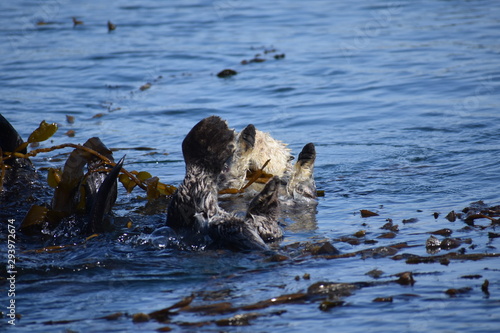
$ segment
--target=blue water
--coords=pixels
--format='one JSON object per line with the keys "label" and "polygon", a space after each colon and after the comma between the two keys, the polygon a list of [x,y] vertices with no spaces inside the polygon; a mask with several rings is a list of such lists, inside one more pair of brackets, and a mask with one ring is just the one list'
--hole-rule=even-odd
{"label": "blue water", "polygon": [[[110,148],[152,147],[154,152],[126,149],[115,151],[116,158],[127,153],[126,169],[147,171],[169,184],[179,184],[185,172],[180,146],[188,130],[202,118],[216,113],[239,131],[249,123],[285,142],[296,155],[307,141],[317,144],[316,183],[326,196],[319,198],[316,211],[306,224],[290,224],[282,246],[298,242],[329,240],[343,253],[403,242],[416,246],[399,252],[425,255],[426,232],[451,227],[454,237],[471,238],[476,247],[462,246],[468,253],[496,253],[500,244],[498,238],[488,239],[491,227],[466,230],[463,222],[450,223],[443,217],[451,210],[459,211],[477,199],[498,206],[500,177],[500,5],[495,1],[348,1],[255,1],[227,0],[205,1],[77,1],[4,1],[0,5],[0,110],[25,139],[44,120],[60,124],[59,131],[43,147],[70,142],[79,144],[96,135]],[[162,226],[165,217],[160,207],[150,214],[140,213],[146,204],[139,189],[128,195],[121,187],[115,213],[121,223],[131,220],[136,228],[129,232],[125,228],[58,253],[22,252],[45,246],[32,240],[18,243],[18,272],[16,282],[17,330],[35,332],[97,332],[152,331],[168,325],[174,331],[300,332],[335,328],[343,332],[495,331],[498,327],[500,300],[499,258],[413,265],[387,258],[348,258],[332,260],[297,255],[283,247],[290,260],[269,263],[262,254],[234,253],[190,253],[161,247],[152,232]],[[412,271],[417,282],[414,286],[387,284],[362,289],[347,297],[343,306],[320,312],[318,301],[279,305],[256,311],[266,315],[250,320],[250,326],[219,327],[212,323],[199,328],[181,325],[227,318],[238,313],[207,315],[182,311],[168,323],[135,323],[126,315],[113,322],[97,318],[114,313],[149,313],[169,306],[194,292],[193,305],[227,302],[240,306],[304,290],[317,281],[354,283],[374,280],[364,274],[375,268],[385,271],[380,280],[389,281],[399,272]],[[376,239],[388,217],[401,226],[395,239],[378,239],[377,245],[352,245],[334,240],[366,229],[366,239]],[[31,159],[38,168],[61,166],[65,157],[50,152]],[[443,293],[448,288],[472,287],[472,291],[452,299]],[[233,78],[221,79],[215,75],[227,67],[239,72]],[[8,217],[21,222],[26,211],[20,209],[8,211]],[[381,216],[362,219],[359,209],[377,210]],[[490,281],[490,298],[480,291],[484,278]],[[372,303],[373,298],[394,296],[393,303]],[[208,290],[222,293],[216,300],[202,298]],[[259,54],[268,61],[241,65]],[[7,304],[7,289],[2,285],[0,303]],[[461,279],[461,275],[481,274],[481,279]],[[108,33],[106,23],[110,19],[118,28]],[[48,202],[50,197],[41,193],[34,200]],[[72,16],[85,22],[73,28]],[[418,218],[417,223],[401,224],[407,218]],[[75,116],[74,124],[66,123],[66,115]],[[45,325],[50,320],[74,322]],[[63,134],[71,129],[77,134],[72,138]],[[145,83],[151,83],[149,90],[139,90]],[[285,58],[276,60],[273,55],[285,53]],[[295,278],[309,272],[311,279]],[[0,325],[9,328],[5,315]],[[2,251],[6,253],[5,239],[2,235]],[[436,221],[431,215],[435,212],[442,213]],[[35,25],[40,19],[50,24]]]}

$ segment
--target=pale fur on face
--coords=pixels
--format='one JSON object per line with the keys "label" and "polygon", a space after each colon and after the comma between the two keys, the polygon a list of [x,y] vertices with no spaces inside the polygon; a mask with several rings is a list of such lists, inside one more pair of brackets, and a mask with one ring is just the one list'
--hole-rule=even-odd
{"label": "pale fur on face", "polygon": [[253,147],[247,148],[241,137],[241,131],[236,137],[236,149],[227,170],[223,174],[224,178],[222,187],[241,189],[246,183],[246,179],[247,171],[256,171],[262,168],[269,159],[270,161],[264,169],[264,172],[277,176],[281,178],[289,174],[292,169],[291,161],[293,158],[287,145],[280,141],[275,139],[268,133],[257,130],[255,132],[255,142]]}
{"label": "pale fur on face", "polygon": [[255,145],[251,155],[249,169],[253,171],[260,169],[269,158],[271,160],[265,169],[266,172],[282,178],[291,168],[290,162],[293,158],[287,145],[280,141],[275,139],[268,133],[256,130],[256,136]]}
{"label": "pale fur on face", "polygon": [[[316,198],[316,188],[313,175],[314,171],[315,151],[314,145],[311,142],[304,147],[295,164],[292,163],[293,158],[287,145],[280,141],[275,139],[268,133],[257,130],[251,125],[252,129],[245,134],[246,129],[239,133],[235,137],[235,146],[236,148],[232,157],[219,179],[220,188],[230,188],[241,189],[247,182],[247,171],[253,172],[259,170],[269,160],[263,171],[269,174],[280,177],[281,180],[286,183],[283,193],[284,196],[292,199],[305,199],[307,200]],[[251,131],[255,131],[255,142],[248,138],[252,138]]]}

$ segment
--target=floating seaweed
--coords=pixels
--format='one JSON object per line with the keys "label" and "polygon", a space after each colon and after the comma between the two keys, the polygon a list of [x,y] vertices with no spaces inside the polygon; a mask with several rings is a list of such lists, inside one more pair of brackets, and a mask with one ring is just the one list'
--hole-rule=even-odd
{"label": "floating seaweed", "polygon": [[231,77],[238,74],[237,73],[235,70],[229,69],[225,69],[223,70],[216,75],[220,78],[226,78]]}
{"label": "floating seaweed", "polygon": [[451,297],[456,297],[457,295],[469,293],[472,289],[471,287],[465,287],[461,288],[451,288],[446,290],[445,293]]}
{"label": "floating seaweed", "polygon": [[108,20],[107,24],[108,30],[108,32],[114,31],[116,29],[116,25],[112,23],[112,22]]}
{"label": "floating seaweed", "polygon": [[[2,151],[0,162],[0,186],[6,182],[16,181],[19,176],[19,170],[25,169],[30,173],[33,168],[29,159],[39,154],[67,148],[73,148],[62,170],[49,168],[47,175],[47,182],[49,186],[55,188],[51,204],[43,206],[33,205],[21,223],[20,230],[27,234],[42,234],[55,229],[64,218],[76,214],[85,214],[80,229],[85,234],[107,231],[112,227],[103,217],[111,211],[117,195],[116,179],[120,173],[120,179],[125,188],[130,191],[136,186],[146,191],[149,200],[154,200],[162,196],[172,195],[176,187],[158,182],[160,180],[146,172],[130,172],[123,168],[123,159],[115,164],[111,151],[97,138],[92,138],[86,141],[83,145],[67,143],[47,148],[40,148],[27,152],[27,145],[45,141],[58,131],[58,126],[54,123],[50,124],[42,121],[37,129],[33,131],[25,143],[15,130],[5,118],[0,117],[1,134],[0,140]],[[83,172],[86,165],[88,172]]]}
{"label": "floating seaweed", "polygon": [[375,212],[369,211],[371,210],[362,209],[360,210],[361,216],[361,217],[366,218],[366,217],[379,216],[379,214]]}
{"label": "floating seaweed", "polygon": [[485,279],[482,285],[481,284],[481,289],[486,296],[489,296],[490,292],[489,291],[489,280]]}
{"label": "floating seaweed", "polygon": [[81,20],[79,20],[75,17],[72,17],[73,26],[74,28],[78,26],[78,25],[82,25],[85,23]]}
{"label": "floating seaweed", "polygon": [[464,254],[453,252],[447,254],[436,256],[430,256],[430,257],[408,254],[396,255],[391,258],[394,260],[399,260],[406,259],[406,264],[434,263],[438,263],[443,260],[470,260],[475,261],[480,260],[486,258],[491,258],[500,257],[500,253],[482,253]]}
{"label": "floating seaweed", "polygon": [[367,275],[375,279],[377,279],[381,277],[384,273],[382,270],[376,269],[374,269],[370,271],[364,274]]}
{"label": "floating seaweed", "polygon": [[373,298],[373,302],[393,302],[393,297],[391,296],[387,297],[378,297],[374,299]]}

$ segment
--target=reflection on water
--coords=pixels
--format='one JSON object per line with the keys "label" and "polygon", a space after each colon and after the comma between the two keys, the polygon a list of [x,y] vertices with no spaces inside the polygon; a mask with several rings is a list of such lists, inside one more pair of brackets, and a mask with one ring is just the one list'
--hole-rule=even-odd
{"label": "reflection on water", "polygon": [[[41,240],[19,235],[17,250],[16,310],[23,316],[14,329],[28,331],[154,331],[166,325],[176,331],[190,330],[195,323],[205,331],[228,330],[231,322],[241,331],[301,331],[336,326],[340,331],[357,332],[380,327],[379,331],[453,331],[464,330],[491,331],[496,327],[499,290],[496,223],[486,217],[450,222],[445,216],[482,199],[487,205],[498,205],[498,158],[500,151],[498,103],[498,39],[500,7],[494,2],[441,1],[381,3],[376,5],[362,0],[344,4],[325,1],[303,3],[222,1],[202,2],[68,2],[64,1],[0,3],[1,63],[1,112],[25,138],[44,120],[60,124],[60,130],[42,148],[64,143],[81,144],[96,135],[110,148],[123,148],[117,156],[127,153],[126,169],[149,172],[165,183],[177,185],[185,175],[180,143],[191,127],[204,117],[217,113],[239,131],[250,123],[288,144],[295,156],[306,142],[316,143],[316,184],[326,195],[307,208],[284,207],[285,240],[271,253],[237,253],[222,251],[192,251],[177,249],[165,224],[166,202],[148,203],[138,189],[129,194],[121,187],[114,210],[116,231],[87,240],[78,237]],[[11,193],[11,205],[1,207],[0,216],[20,223],[30,205],[48,203],[53,192],[45,185],[46,167],[61,167],[68,151],[36,155],[33,159],[39,179],[26,190]],[[135,324],[133,314],[150,314],[194,295],[189,309],[172,308],[161,323],[155,319]],[[426,244],[431,232],[448,228],[451,235],[433,235],[440,241],[459,238],[460,246],[429,254]],[[331,292],[307,293],[308,288],[319,282],[355,284],[348,297]],[[415,284],[396,283],[398,273],[411,271]],[[224,80],[215,75],[226,67],[239,73]],[[32,251],[54,244],[70,245],[58,251]],[[316,253],[327,241],[341,253],[327,252]],[[361,218],[360,208],[378,212],[378,216]],[[2,223],[1,250],[6,253],[6,227]],[[245,203],[223,202],[245,212]],[[391,220],[397,230],[380,229]],[[375,269],[382,271],[378,278],[365,274]],[[116,24],[116,29],[108,33],[107,20]],[[72,17],[85,23],[74,27]],[[9,328],[4,314],[0,326]],[[489,281],[488,294],[484,290],[485,279]],[[74,122],[67,122],[66,115],[74,116]],[[73,129],[74,138],[64,134]]]}

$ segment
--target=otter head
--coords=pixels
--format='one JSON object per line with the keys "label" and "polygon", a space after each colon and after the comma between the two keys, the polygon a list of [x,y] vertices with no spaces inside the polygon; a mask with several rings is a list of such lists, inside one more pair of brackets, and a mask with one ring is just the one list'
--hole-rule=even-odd
{"label": "otter head", "polygon": [[227,123],[219,117],[215,116],[211,116],[202,120],[194,126],[183,141],[182,148],[184,158],[187,167],[195,165],[204,169],[216,175],[220,173],[225,163],[232,155],[234,151],[234,131],[228,128]]}

